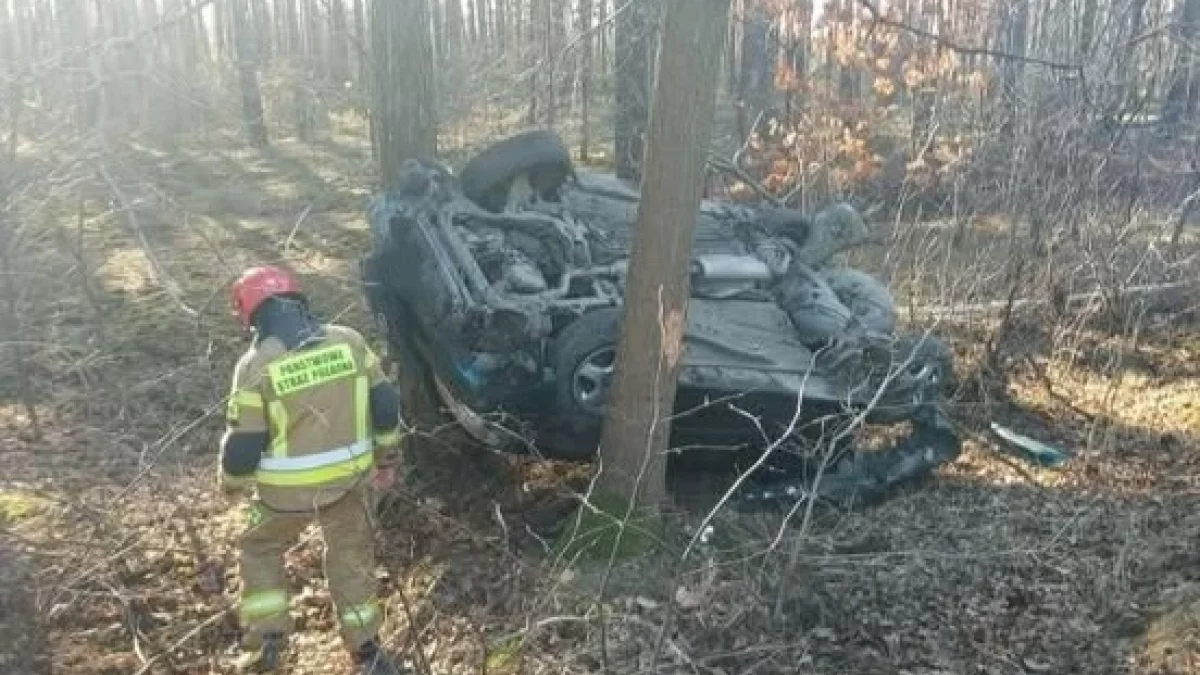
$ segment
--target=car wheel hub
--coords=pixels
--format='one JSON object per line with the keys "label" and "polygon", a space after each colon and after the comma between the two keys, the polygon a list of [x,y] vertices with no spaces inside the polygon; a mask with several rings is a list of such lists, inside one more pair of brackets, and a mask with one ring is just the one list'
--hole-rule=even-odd
{"label": "car wheel hub", "polygon": [[607,347],[593,352],[579,362],[572,379],[572,390],[575,401],[581,407],[593,412],[600,412],[607,400],[615,369],[616,352],[615,347]]}

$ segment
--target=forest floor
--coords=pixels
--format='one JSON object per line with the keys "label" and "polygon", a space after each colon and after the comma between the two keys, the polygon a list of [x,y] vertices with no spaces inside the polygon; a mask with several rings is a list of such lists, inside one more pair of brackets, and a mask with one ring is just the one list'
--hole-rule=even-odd
{"label": "forest floor", "polygon": [[[429,673],[637,672],[657,652],[660,672],[700,675],[828,673],[1200,673],[1200,555],[1194,545],[1200,535],[1200,326],[1194,312],[1144,318],[1138,344],[1095,326],[1058,330],[1041,321],[1021,321],[1002,347],[1013,357],[1006,379],[970,379],[952,403],[953,414],[969,433],[963,455],[932,480],[869,509],[821,514],[802,529],[772,514],[723,513],[715,522],[715,537],[679,570],[659,560],[619,561],[609,579],[601,563],[565,561],[541,548],[523,525],[553,513],[565,471],[544,464],[513,464],[522,480],[416,498],[398,496],[382,513],[379,541],[381,586],[387,598],[389,643]],[[121,189],[124,205],[90,201],[82,213],[54,209],[17,268],[42,280],[27,296],[21,349],[3,352],[4,373],[28,370],[40,436],[35,435],[15,377],[0,386],[0,662],[2,672],[86,675],[231,672],[227,656],[235,640],[236,542],[244,512],[215,491],[215,451],[227,378],[243,344],[226,309],[225,286],[244,264],[283,260],[303,274],[319,313],[379,337],[364,311],[355,266],[368,241],[363,212],[372,167],[360,138],[335,134],[311,145],[279,140],[270,151],[219,151],[223,141],[168,148],[133,147],[101,158],[102,168]],[[296,622],[287,672],[302,675],[348,673],[320,573],[321,540],[314,531],[287,554]],[[1076,456],[1059,470],[1032,466],[1006,452],[986,430],[992,420],[1071,450]],[[941,325],[968,373],[978,359],[983,327]],[[154,260],[132,234],[142,232]]]}

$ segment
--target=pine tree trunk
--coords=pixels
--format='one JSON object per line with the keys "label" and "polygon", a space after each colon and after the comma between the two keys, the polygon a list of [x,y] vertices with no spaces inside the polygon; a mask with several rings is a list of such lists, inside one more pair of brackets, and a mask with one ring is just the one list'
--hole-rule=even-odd
{"label": "pine tree trunk", "polygon": [[545,13],[544,19],[545,23],[543,62],[546,66],[547,75],[546,90],[546,119],[548,128],[555,128],[557,122],[559,102],[559,90],[560,82],[563,78],[561,64],[557,64],[558,52],[558,39],[565,31],[564,5],[558,0],[549,0],[543,6]]}
{"label": "pine tree trunk", "polygon": [[[1020,91],[1021,77],[1024,71],[1022,62],[1010,59],[1001,62],[1002,76],[1002,92],[1006,113],[1001,128],[1001,135],[1009,139],[1011,148],[1016,143],[1017,119],[1020,108]],[[1005,34],[1005,53],[1017,56],[1026,55],[1029,12],[1029,0],[1009,0]]]}
{"label": "pine tree trunk", "polygon": [[1092,52],[1098,6],[1097,0],[1084,0],[1084,7],[1080,25],[1080,34],[1077,49],[1077,56],[1082,60],[1087,59]]}
{"label": "pine tree trunk", "polygon": [[583,43],[580,47],[581,59],[579,77],[580,100],[581,110],[581,136],[579,156],[580,162],[589,162],[590,130],[591,81],[592,76],[593,58],[592,19],[593,15],[592,0],[579,0],[578,8],[579,30],[583,36]]}
{"label": "pine tree trunk", "polygon": [[495,0],[494,9],[494,31],[495,39],[498,45],[503,49],[507,44],[507,34],[509,29],[507,20],[508,12],[508,0]]}
{"label": "pine tree trunk", "polygon": [[[624,179],[636,181],[640,180],[644,151],[644,136],[649,113],[650,71],[650,59],[655,30],[660,14],[660,0],[630,0],[631,4],[617,17],[615,54],[616,62],[615,163],[617,175]],[[721,35],[720,44],[725,43],[725,35]]]}
{"label": "pine tree trunk", "polygon": [[426,0],[372,0],[371,7],[373,88],[372,97],[371,134],[380,171],[380,178],[385,188],[393,185],[405,161],[409,159],[433,159],[437,150],[434,99],[430,16]]}
{"label": "pine tree trunk", "polygon": [[1181,122],[1193,112],[1196,106],[1197,88],[1200,82],[1197,71],[1200,64],[1192,54],[1193,44],[1200,32],[1200,0],[1184,0],[1177,10],[1176,21],[1176,55],[1171,68],[1169,85],[1163,106],[1162,123],[1165,130],[1172,134],[1176,133]]}
{"label": "pine tree trunk", "polygon": [[209,29],[206,23],[204,12],[199,10],[195,0],[193,0],[192,4],[196,46],[198,58],[204,62],[208,62],[212,60],[213,56]]}
{"label": "pine tree trunk", "polygon": [[[229,59],[234,52],[231,47],[232,41],[229,37],[228,3],[218,2],[213,4],[213,24],[215,47],[215,53],[218,60]],[[149,8],[155,8],[155,0],[144,0],[144,4]]]}
{"label": "pine tree trunk", "polygon": [[462,6],[460,0],[448,0],[446,5],[445,12],[444,47],[442,51],[443,62],[449,62],[457,55],[462,41],[463,29],[463,21]]}
{"label": "pine tree trunk", "polygon": [[[17,24],[14,20],[15,13],[10,14],[8,3],[0,0],[0,83],[9,82],[8,86],[0,88],[0,123],[5,123],[14,118],[20,106],[21,96],[20,87],[14,74],[19,42]],[[0,153],[5,153],[9,135],[15,143],[15,135],[10,128],[7,134],[0,132]],[[3,175],[0,171],[0,185],[3,181]]]}
{"label": "pine tree trunk", "polygon": [[487,42],[489,35],[488,18],[486,8],[486,3],[482,0],[474,0],[474,15],[476,23],[476,40],[482,42]]}
{"label": "pine tree trunk", "polygon": [[606,73],[610,73],[609,37],[610,29],[607,24],[609,19],[608,8],[609,10],[609,0],[599,0],[598,25],[603,27],[599,32],[599,60],[601,64],[601,72]]}
{"label": "pine tree trunk", "polygon": [[338,1],[330,3],[330,21],[332,32],[329,42],[329,70],[331,82],[335,87],[342,88],[351,80],[350,61],[350,52],[352,41],[344,2]]}
{"label": "pine tree trunk", "polygon": [[[529,103],[526,115],[526,124],[531,125],[537,123],[538,115],[540,92],[539,87],[541,69],[538,62],[541,57],[539,50],[530,48],[529,53]],[[546,2],[553,0],[529,0],[529,17],[527,38],[524,43],[531,46],[536,44],[545,45],[540,39],[545,27],[544,21]]]}
{"label": "pine tree trunk", "polygon": [[755,130],[750,127],[762,112],[769,107],[774,81],[774,66],[769,45],[770,18],[761,0],[744,0],[746,4],[745,22],[742,36],[741,59],[737,95],[738,103],[737,112],[738,138],[744,139]]}
{"label": "pine tree trunk", "polygon": [[253,28],[253,20],[249,10],[248,2],[259,2],[263,0],[233,0],[231,8],[232,15],[231,22],[233,28],[241,93],[244,129],[250,142],[261,149],[269,144],[268,132],[264,115],[264,110],[258,76],[258,57],[255,47],[255,32]]}
{"label": "pine tree trunk", "polygon": [[730,0],[666,0],[661,47],[658,51],[653,103],[649,122],[645,170],[632,248],[622,332],[619,342],[614,385],[601,445],[602,470],[596,483],[599,494],[623,497],[638,507],[658,507],[665,497],[666,453],[678,375],[683,355],[695,223],[706,171],[707,154],[712,135],[722,50],[718,46],[726,39]]}
{"label": "pine tree trunk", "polygon": [[370,90],[372,81],[370,74],[370,45],[371,37],[366,26],[366,17],[365,0],[355,0],[353,5],[355,34],[360,49],[356,52],[356,68],[357,80],[355,90],[359,93],[355,103],[363,114],[369,114],[369,95],[365,93]]}

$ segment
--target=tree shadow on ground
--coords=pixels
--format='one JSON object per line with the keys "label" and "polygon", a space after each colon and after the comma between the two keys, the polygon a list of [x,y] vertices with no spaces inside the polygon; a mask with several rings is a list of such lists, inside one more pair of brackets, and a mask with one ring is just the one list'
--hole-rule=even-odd
{"label": "tree shadow on ground", "polygon": [[[0,499],[0,637],[0,671],[8,673],[21,673],[31,675],[48,675],[52,672],[48,647],[40,625],[35,597],[36,591],[34,576],[38,566],[33,559],[23,552],[26,548],[9,528],[9,515],[4,501]],[[0,498],[7,496],[0,492]]]}

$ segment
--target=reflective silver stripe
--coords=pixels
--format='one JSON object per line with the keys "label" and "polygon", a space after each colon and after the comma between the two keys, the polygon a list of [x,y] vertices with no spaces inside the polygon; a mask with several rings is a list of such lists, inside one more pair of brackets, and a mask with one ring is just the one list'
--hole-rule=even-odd
{"label": "reflective silver stripe", "polygon": [[368,441],[359,441],[352,444],[332,450],[310,455],[295,457],[265,457],[260,460],[259,470],[266,471],[298,471],[315,469],[336,465],[359,457],[372,451],[372,443]]}

